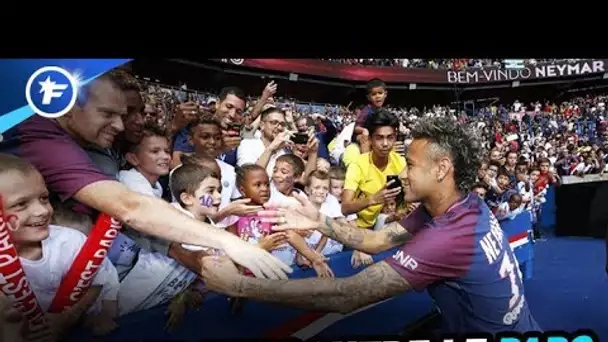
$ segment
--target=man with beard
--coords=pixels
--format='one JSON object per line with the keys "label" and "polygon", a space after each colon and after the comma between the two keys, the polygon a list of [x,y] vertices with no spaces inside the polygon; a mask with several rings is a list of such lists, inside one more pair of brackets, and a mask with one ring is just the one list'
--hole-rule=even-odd
{"label": "man with beard", "polygon": [[249,164],[257,164],[266,169],[270,178],[273,173],[276,159],[287,152],[285,148],[291,144],[290,139],[290,132],[285,130],[286,120],[284,111],[275,107],[271,107],[261,113],[260,131],[262,135],[261,138],[251,138],[244,140],[238,149],[237,162],[238,166]]}
{"label": "man with beard", "polygon": [[35,115],[6,132],[0,146],[0,151],[20,156],[30,162],[40,171],[52,196],[69,206],[70,210],[94,218],[98,212],[106,213],[140,232],[173,242],[204,246],[221,249],[238,263],[251,270],[257,276],[266,276],[283,279],[289,268],[265,251],[242,241],[234,235],[183,215],[163,200],[152,198],[131,191],[106,172],[95,166],[84,149],[92,145],[102,149],[108,149],[112,147],[117,136],[125,130],[123,119],[129,112],[126,92],[129,88],[123,74],[111,71],[96,79],[81,90],[82,97],[68,113],[56,119],[49,119]]}
{"label": "man with beard", "polygon": [[351,277],[333,279],[261,280],[242,276],[229,260],[219,257],[209,257],[204,259],[203,276],[207,288],[234,296],[273,302],[311,310],[347,313],[363,307],[410,291],[427,289],[441,311],[443,323],[442,333],[494,333],[509,331],[522,333],[541,330],[530,312],[525,296],[522,279],[515,256],[496,219],[478,196],[469,192],[476,179],[476,172],[480,165],[480,148],[473,135],[455,121],[439,117],[422,119],[412,130],[413,140],[407,152],[408,169],[401,174],[405,185],[405,202],[422,202],[409,216],[378,231],[358,229],[331,219],[322,214],[304,197],[298,196],[301,205],[293,207],[266,206],[269,210],[258,213],[268,222],[276,224],[274,230],[293,229],[315,229],[327,236],[355,249],[374,254],[399,246],[397,253]]}
{"label": "man with beard", "polygon": [[[238,87],[231,86],[223,88],[220,92],[218,102],[214,103],[214,112],[215,118],[220,124],[222,129],[223,145],[223,150],[218,159],[230,165],[237,166],[237,150],[241,142],[241,132],[232,129],[233,125],[244,125],[243,114],[246,107],[246,97],[244,92]],[[188,140],[189,136],[186,122],[179,130],[174,140],[173,151],[173,166],[180,165],[179,156],[184,153],[190,153],[195,152],[192,145]],[[277,87],[274,82],[270,82],[264,89],[262,95],[249,116],[251,120],[255,120],[261,112],[264,105],[276,92]]]}

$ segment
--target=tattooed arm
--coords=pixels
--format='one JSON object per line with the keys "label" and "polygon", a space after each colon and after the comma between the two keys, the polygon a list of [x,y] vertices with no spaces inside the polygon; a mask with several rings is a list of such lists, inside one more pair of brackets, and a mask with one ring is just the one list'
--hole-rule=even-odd
{"label": "tattooed arm", "polygon": [[409,241],[412,236],[399,222],[394,222],[390,224],[385,228],[379,231],[354,227],[347,223],[334,220],[321,214],[320,220],[321,224],[317,229],[324,235],[356,250],[371,254],[377,254],[385,251]]}
{"label": "tattooed arm", "polygon": [[407,281],[386,262],[379,262],[369,267],[356,275],[346,278],[329,279],[323,278],[313,278],[294,280],[286,280],[278,281],[274,280],[258,279],[250,277],[239,277],[239,281],[235,285],[239,296],[258,300],[278,303],[310,310],[348,313],[365,306],[391,297],[406,292],[411,288]]}

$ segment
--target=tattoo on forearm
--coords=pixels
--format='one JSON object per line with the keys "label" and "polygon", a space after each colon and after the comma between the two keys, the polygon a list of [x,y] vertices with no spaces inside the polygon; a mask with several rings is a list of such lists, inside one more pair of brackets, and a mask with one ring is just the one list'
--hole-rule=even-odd
{"label": "tattoo on forearm", "polygon": [[298,280],[270,281],[265,279],[247,278],[242,285],[241,290],[245,297],[265,301],[276,302],[311,310],[338,312],[345,313],[407,291],[410,287],[406,280],[399,275],[391,266],[384,262],[380,262],[369,267],[355,276],[338,279],[327,279],[313,278]]}
{"label": "tattoo on forearm", "polygon": [[321,234],[322,233],[330,238],[340,242],[347,246],[352,248],[357,249],[361,248],[365,239],[366,231],[363,229],[356,228],[351,226],[347,223],[343,223],[337,222],[327,216],[325,219],[325,225],[320,228]]}
{"label": "tattoo on forearm", "polygon": [[407,242],[412,238],[412,234],[411,234],[404,229],[399,225],[394,224],[389,227],[386,228],[386,233],[392,245],[399,245],[403,244]]}

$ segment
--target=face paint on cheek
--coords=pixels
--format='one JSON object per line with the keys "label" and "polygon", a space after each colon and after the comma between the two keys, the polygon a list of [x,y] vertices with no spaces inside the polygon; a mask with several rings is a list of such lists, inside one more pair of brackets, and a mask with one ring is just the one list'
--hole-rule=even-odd
{"label": "face paint on cheek", "polygon": [[202,206],[209,208],[213,206],[214,200],[212,196],[207,194],[205,194],[199,199]]}

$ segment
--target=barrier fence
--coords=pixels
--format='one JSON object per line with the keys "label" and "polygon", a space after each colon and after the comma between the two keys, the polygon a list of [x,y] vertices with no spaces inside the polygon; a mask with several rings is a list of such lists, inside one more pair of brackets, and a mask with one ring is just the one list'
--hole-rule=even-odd
{"label": "barrier fence", "polygon": [[[118,320],[119,329],[103,339],[109,341],[144,340],[155,341],[168,340],[197,341],[204,339],[284,338],[296,338],[304,340],[312,338],[333,338],[343,336],[351,336],[392,335],[401,333],[414,323],[434,312],[434,306],[429,295],[425,292],[410,292],[367,307],[346,315],[309,312],[278,305],[246,300],[241,313],[232,315],[227,297],[213,293],[207,293],[201,309],[188,311],[180,328],[172,332],[165,331],[166,317],[166,305],[124,316]],[[519,261],[524,277],[528,280],[532,275],[533,248],[528,233],[531,228],[530,213],[525,212],[510,220],[500,222]],[[350,263],[352,251],[345,251],[330,257],[329,264],[337,277],[346,277],[357,273],[362,269],[353,269]],[[95,340],[87,331],[79,330],[72,334],[70,341],[91,341]],[[315,276],[313,270],[296,269],[291,278],[302,278]],[[373,257],[376,262],[390,256],[395,250],[391,250]]]}

